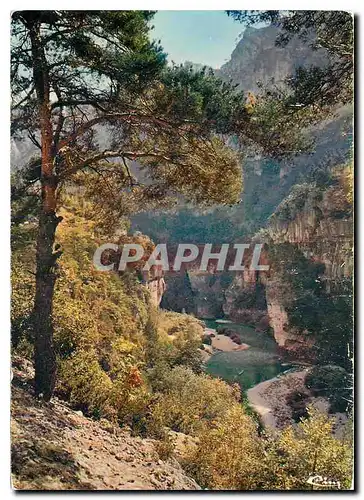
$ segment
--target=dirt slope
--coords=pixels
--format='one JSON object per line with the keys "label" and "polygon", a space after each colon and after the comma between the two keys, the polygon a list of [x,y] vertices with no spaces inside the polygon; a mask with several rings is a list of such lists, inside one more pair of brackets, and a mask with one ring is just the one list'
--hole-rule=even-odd
{"label": "dirt slope", "polygon": [[12,393],[12,450],[13,488],[27,490],[193,490],[201,489],[192,479],[188,478],[174,458],[164,461],[159,459],[152,440],[132,437],[125,431],[103,420],[99,422],[93,421],[70,409],[62,402],[56,399],[46,403],[36,400],[33,396],[29,379],[23,367],[19,370],[19,365],[14,370]]}

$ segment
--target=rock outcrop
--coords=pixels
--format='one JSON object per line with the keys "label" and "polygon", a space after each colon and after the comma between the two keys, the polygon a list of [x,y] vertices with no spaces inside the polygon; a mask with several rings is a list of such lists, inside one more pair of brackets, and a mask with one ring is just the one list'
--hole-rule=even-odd
{"label": "rock outcrop", "polygon": [[105,420],[95,421],[84,417],[80,411],[74,411],[66,404],[54,397],[50,403],[44,403],[33,396],[30,379],[33,375],[32,364],[21,358],[13,358],[15,362],[12,395],[12,415],[11,426],[12,448],[12,483],[14,488],[20,490],[200,490],[199,485],[187,476],[175,458],[160,460],[154,440],[131,436],[127,431]]}
{"label": "rock outcrop", "polygon": [[166,290],[166,283],[164,277],[163,271],[155,266],[153,266],[149,277],[147,281],[145,287],[149,290],[150,294],[151,302],[156,306],[160,305],[164,294]]}
{"label": "rock outcrop", "polygon": [[328,56],[323,49],[313,52],[309,45],[304,43],[296,37],[291,40],[285,47],[278,47],[275,43],[280,30],[272,25],[264,28],[259,28],[249,27],[245,29],[243,36],[232,53],[230,60],[222,66],[218,72],[218,75],[237,82],[243,90],[258,91],[258,81],[264,85],[270,85],[274,79],[275,84],[283,83],[286,76],[292,74],[297,67],[314,65],[319,66],[324,66]]}
{"label": "rock outcrop", "polygon": [[[302,154],[286,162],[267,163],[263,157],[247,161],[244,169],[245,187],[243,198],[245,213],[253,220],[249,227],[265,227],[265,237],[257,236],[257,241],[264,241],[266,236],[272,244],[289,243],[298,247],[308,259],[324,264],[325,268],[324,275],[327,293],[335,294],[337,285],[343,279],[349,279],[353,272],[353,229],[352,208],[345,198],[342,187],[337,182],[325,189],[318,189],[315,183],[310,184],[313,171],[320,170],[323,176],[327,176],[333,166],[347,163],[351,148],[351,132],[352,110],[350,106],[338,108],[334,115],[310,130],[316,141],[314,151],[310,154]],[[227,63],[218,72],[223,79],[231,79],[243,90],[259,93],[259,82],[264,86],[283,85],[286,77],[294,72],[298,66],[324,66],[328,57],[324,50],[313,52],[309,45],[295,38],[284,47],[279,47],[275,44],[279,31],[273,26],[259,29],[247,28]],[[226,315],[232,319],[258,325],[260,317],[263,324],[268,321],[277,342],[282,348],[291,350],[310,349],[313,340],[290,326],[285,304],[294,298],[293,291],[280,281],[280,277],[272,273],[237,274],[226,293],[223,308]],[[267,303],[258,305],[255,299],[259,288]],[[292,187],[297,183],[307,187],[297,193]],[[270,206],[274,215],[268,218]]]}
{"label": "rock outcrop", "polygon": [[[299,249],[309,261],[323,264],[323,275],[321,279],[324,284],[326,293],[333,296],[340,291],[343,280],[350,282],[353,272],[353,222],[351,208],[343,188],[338,181],[324,191],[310,185],[296,186],[289,197],[280,204],[263,233],[256,236],[256,240],[269,242],[270,247],[284,243],[288,243]],[[308,351],[314,346],[314,338],[291,326],[287,312],[287,306],[295,300],[295,291],[276,271],[273,264],[269,272],[246,272],[236,276],[226,295],[224,310],[227,316],[233,319],[250,322],[256,324],[260,315],[267,314],[277,344],[284,349],[294,351]],[[266,302],[257,307],[256,297],[258,290],[264,295]],[[269,263],[268,251],[262,260]],[[284,255],[282,255],[280,264],[285,266]]]}

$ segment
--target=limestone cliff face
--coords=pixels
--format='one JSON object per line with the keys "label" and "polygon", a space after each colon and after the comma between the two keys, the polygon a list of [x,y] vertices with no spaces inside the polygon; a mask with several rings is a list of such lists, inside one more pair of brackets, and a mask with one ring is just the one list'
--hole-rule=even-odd
{"label": "limestone cliff face", "polygon": [[200,318],[211,319],[223,316],[224,293],[228,285],[224,280],[226,277],[226,273],[200,271],[197,264],[191,263],[182,273],[168,273],[166,276],[166,292],[163,297],[161,307],[170,310],[192,314]]}
{"label": "limestone cliff face", "polygon": [[[323,279],[327,293],[335,295],[343,279],[350,279],[353,274],[353,221],[351,208],[343,188],[338,181],[325,190],[319,189],[316,185],[304,184],[293,189],[289,197],[282,202],[272,216],[266,229],[255,236],[254,240],[267,242],[270,248],[288,242],[298,248],[308,260],[324,264],[324,272]],[[295,299],[295,290],[280,275],[269,260],[269,250],[262,253],[261,264],[271,264],[269,272],[245,271],[236,275],[232,283],[226,292],[223,308],[225,315],[234,320],[254,324],[258,330],[265,324],[271,326],[276,342],[282,349],[311,356],[315,339],[290,325],[287,308]],[[281,262],[284,267],[284,258],[282,254]]]}
{"label": "limestone cliff face", "polygon": [[[340,279],[351,276],[353,268],[352,249],[352,224],[351,207],[346,203],[339,185],[334,185],[318,193],[314,185],[308,185],[299,193],[294,192],[293,186],[312,182],[318,170],[327,175],[335,165],[346,164],[351,145],[351,131],[352,109],[348,106],[336,110],[335,114],[309,131],[315,139],[314,151],[300,154],[286,161],[271,160],[260,156],[247,158],[244,164],[244,190],[241,203],[234,213],[232,223],[244,229],[239,232],[246,239],[264,227],[270,242],[274,245],[286,242],[297,246],[305,256],[325,265],[326,290],[335,294],[335,285]],[[254,325],[258,329],[272,328],[277,342],[282,348],[296,350],[312,348],[310,339],[303,333],[294,330],[290,324],[285,304],[294,297],[294,292],[273,273],[259,273],[247,271],[240,273],[230,273],[230,283],[217,273],[199,273],[197,268],[189,267],[183,276],[166,276],[167,290],[163,297],[162,306],[173,310],[190,312],[200,317],[213,318],[223,314],[235,321]],[[233,52],[230,59],[217,73],[223,80],[231,80],[243,90],[259,93],[260,86],[283,85],[287,76],[292,75],[298,66],[324,66],[329,58],[324,51],[313,51],[308,44],[295,38],[284,47],[278,47],[275,42],[279,32],[274,26],[260,29],[248,28]],[[202,226],[207,223],[201,218]],[[145,232],[149,224],[147,219]]]}
{"label": "limestone cliff face", "polygon": [[166,283],[164,277],[164,273],[161,267],[157,266],[152,266],[149,272],[148,271],[144,277],[144,283],[146,287],[150,293],[150,299],[153,304],[158,307],[161,303],[164,294],[166,290]]}
{"label": "limestone cliff face", "polygon": [[208,318],[212,319],[223,315],[222,307],[224,298],[222,284],[218,274],[208,273],[195,270],[191,270],[188,274],[191,285],[191,287],[194,297],[195,316],[202,318]]}
{"label": "limestone cliff face", "polygon": [[298,245],[305,255],[325,264],[325,274],[327,281],[327,286],[330,287],[330,283],[341,278],[353,276],[353,219],[351,213],[351,208],[346,199],[345,194],[340,186],[332,186],[318,197],[315,195],[314,188],[309,193],[301,210],[296,214],[292,220],[286,220],[279,217],[279,210],[272,216],[268,229],[268,234],[275,243],[288,242]]}
{"label": "limestone cliff face", "polygon": [[[331,165],[345,163],[351,145],[350,132],[352,110],[347,106],[337,110],[334,116],[310,130],[316,141],[314,154],[302,154],[288,162],[277,162],[278,174],[270,186],[267,179],[272,175],[272,165],[266,170],[263,158],[249,159],[244,168],[245,188],[243,196],[245,213],[251,217],[260,219],[270,241],[276,244],[287,242],[298,246],[305,256],[325,265],[326,290],[333,293],[336,282],[342,278],[351,276],[353,270],[352,247],[352,219],[349,206],[339,186],[335,185],[319,193],[313,185],[292,194],[292,185],[304,182],[305,177],[309,178],[312,171],[323,166],[329,170]],[[260,29],[248,28],[233,52],[230,59],[221,69],[219,73],[222,78],[231,79],[243,90],[259,93],[258,81],[264,86],[283,85],[286,77],[292,74],[298,66],[325,66],[329,56],[323,51],[313,52],[309,45],[295,38],[285,47],[276,47],[276,39],[279,32],[274,26]],[[259,328],[259,322],[269,324],[279,345],[286,349],[310,348],[311,340],[305,335],[294,330],[290,324],[285,306],[295,295],[274,273],[244,273],[235,276],[226,294],[223,309],[226,315],[237,321],[249,322]],[[272,206],[275,213],[265,225],[265,205]],[[257,290],[266,298],[266,304],[257,304]]]}
{"label": "limestone cliff face", "polygon": [[262,282],[263,278],[255,271],[247,269],[242,272],[237,273],[228,289],[225,293],[225,300],[223,306],[224,315],[237,322],[253,325],[259,330],[264,330],[268,327],[267,316],[267,306],[265,296],[265,289]]}
{"label": "limestone cliff face", "polygon": [[157,277],[149,281],[146,285],[146,286],[150,293],[151,301],[154,305],[159,306],[162,300],[163,295],[166,289],[166,285],[163,276],[161,277]]}
{"label": "limestone cliff face", "polygon": [[296,353],[309,355],[311,349],[314,344],[314,339],[305,335],[305,333],[299,332],[294,328],[290,324],[287,312],[284,304],[288,302],[282,298],[290,294],[290,298],[294,298],[293,291],[288,289],[278,278],[272,278],[266,281],[266,294],[268,323],[272,330],[278,346],[287,351],[295,351]]}
{"label": "limestone cliff face", "polygon": [[239,84],[242,89],[255,92],[259,90],[257,83],[260,82],[264,85],[270,85],[273,80],[275,84],[282,83],[285,77],[293,73],[298,66],[308,66],[312,65],[323,66],[327,60],[327,54],[322,50],[313,52],[308,44],[304,44],[301,40],[294,38],[284,47],[278,47],[275,42],[279,31],[276,27],[271,26],[258,29],[251,27],[246,28],[242,38],[232,53],[230,60],[225,64],[221,68],[218,72],[219,76],[227,79],[231,79]]}
{"label": "limestone cliff face", "polygon": [[[297,245],[306,257],[325,265],[324,275],[326,291],[332,294],[336,294],[336,287],[343,278],[350,278],[353,274],[353,221],[348,204],[342,189],[338,186],[332,186],[324,192],[320,198],[316,196],[314,190],[308,195],[303,207],[291,220],[286,220],[279,217],[279,211],[272,217],[268,230],[269,236],[275,244],[286,242]],[[271,327],[278,344],[287,349],[297,349],[303,346],[307,348],[312,347],[313,343],[307,336],[299,333],[290,326],[284,304],[294,299],[294,290],[282,290],[282,283],[273,275],[266,283],[267,308]]]}

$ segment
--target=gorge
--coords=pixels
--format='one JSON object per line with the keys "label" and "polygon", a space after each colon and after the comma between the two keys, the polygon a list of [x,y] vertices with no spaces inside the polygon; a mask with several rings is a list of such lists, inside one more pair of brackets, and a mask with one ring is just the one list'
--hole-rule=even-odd
{"label": "gorge", "polygon": [[[317,271],[304,286],[305,299],[309,296],[315,301],[320,293],[327,298],[344,296],[350,311],[351,295],[350,284],[353,271],[352,247],[353,243],[353,223],[349,184],[352,134],[351,127],[352,111],[349,105],[337,109],[332,117],[309,131],[315,139],[314,149],[283,161],[276,161],[257,156],[246,159],[243,166],[244,184],[241,205],[201,211],[185,206],[168,213],[139,214],[133,218],[133,228],[146,232],[157,242],[172,242],[189,241],[199,244],[206,242],[216,243],[217,247],[226,242],[245,242],[252,238],[255,242],[263,244],[264,251],[260,262],[271,265],[270,272],[247,270],[234,273],[222,272],[212,268],[207,272],[202,272],[192,263],[179,275],[165,275],[166,289],[160,306],[170,310],[190,312],[201,318],[213,319],[223,317],[252,326],[258,331],[271,331],[278,346],[296,357],[317,358],[316,333],[303,322],[292,320],[295,301],[299,301],[303,284],[298,284],[297,294],[288,275],[305,274],[308,268],[316,265]],[[232,54],[231,59],[218,70],[218,76],[231,79],[246,91],[259,92],[259,83],[274,86],[284,86],[284,81],[298,66],[325,65],[326,53],[322,50],[314,51],[305,43],[295,38],[285,47],[276,47],[277,29],[272,27],[258,29],[248,28]],[[302,260],[301,270],[294,269],[293,253]],[[323,292],[312,291],[318,281]],[[287,270],[281,269],[285,258]],[[251,68],[247,74],[243,69],[247,67]]]}
{"label": "gorge", "polygon": [[[256,491],[330,489],[351,489],[353,480],[353,208],[352,105],[352,89],[353,19],[347,12],[313,11],[17,11],[12,14],[11,303],[12,487],[27,490],[221,490]],[[203,68],[201,64],[173,62],[173,42],[155,39],[158,23],[164,20],[173,33],[173,41],[210,62],[192,35],[201,35],[201,47],[211,52],[215,35],[229,52],[235,44],[228,35],[240,27],[245,30],[227,62],[218,69]],[[188,18],[197,21],[195,33],[180,28]]]}

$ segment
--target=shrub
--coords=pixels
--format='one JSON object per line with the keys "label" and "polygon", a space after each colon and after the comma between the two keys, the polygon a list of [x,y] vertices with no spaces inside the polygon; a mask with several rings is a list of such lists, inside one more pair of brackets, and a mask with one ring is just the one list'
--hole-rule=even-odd
{"label": "shrub", "polygon": [[290,426],[280,433],[258,437],[256,425],[252,419],[242,411],[241,407],[236,404],[231,407],[223,418],[217,420],[215,426],[199,434],[197,446],[191,447],[185,456],[183,464],[186,470],[203,488],[223,490],[308,490],[313,488],[306,482],[311,475],[320,475],[339,482],[342,490],[350,487],[352,475],[352,444],[348,438],[339,439],[333,436],[332,431],[333,421],[327,416],[309,407],[308,418],[297,424]]}
{"label": "shrub", "polygon": [[149,394],[146,386],[137,367],[130,364],[132,360],[124,361],[123,370],[120,366],[107,374],[100,365],[95,349],[88,351],[78,350],[69,358],[60,363],[60,372],[59,389],[64,393],[68,394],[72,404],[82,409],[86,414],[99,418],[103,417],[123,423],[130,424],[138,413],[143,413],[149,401]]}
{"label": "shrub", "polygon": [[279,490],[309,490],[313,488],[307,483],[309,476],[317,474],[332,480],[339,481],[342,489],[348,489],[351,485],[353,461],[351,440],[346,437],[340,439],[333,436],[333,419],[309,406],[308,413],[308,418],[303,420],[297,425],[290,426],[274,437],[267,441],[266,448],[266,456],[264,464],[265,488]]}
{"label": "shrub", "polygon": [[216,419],[224,416],[232,404],[236,403],[240,396],[235,388],[218,379],[214,379],[204,374],[196,374],[189,368],[179,366],[169,370],[161,371],[158,385],[159,395],[151,410],[151,418],[154,423],[158,422],[160,426],[166,426],[175,431],[194,435],[203,429],[212,426]]}
{"label": "shrub", "polygon": [[197,447],[192,448],[185,458],[184,464],[187,472],[191,474],[202,487],[210,489],[225,490],[249,490],[260,489],[264,483],[261,472],[264,460],[264,450],[262,441],[258,437],[256,425],[251,417],[245,415],[241,407],[236,403],[231,405],[225,414],[217,419],[214,426],[200,433]]}
{"label": "shrub", "polygon": [[165,432],[162,438],[157,441],[156,441],[155,445],[154,445],[159,458],[164,461],[170,458],[172,455],[174,451],[175,445],[175,441],[172,436],[171,436],[166,432]]}
{"label": "shrub", "polygon": [[172,312],[162,311],[157,311],[154,320],[154,333],[150,349],[153,353],[152,362],[148,364],[155,367],[159,363],[166,364],[171,367],[182,365],[190,367],[194,372],[202,372],[202,359],[200,351],[203,332],[203,328],[200,321],[190,315]]}

